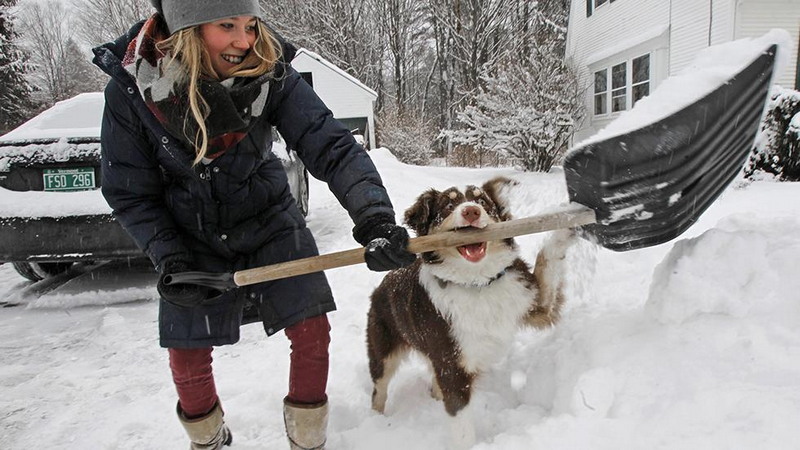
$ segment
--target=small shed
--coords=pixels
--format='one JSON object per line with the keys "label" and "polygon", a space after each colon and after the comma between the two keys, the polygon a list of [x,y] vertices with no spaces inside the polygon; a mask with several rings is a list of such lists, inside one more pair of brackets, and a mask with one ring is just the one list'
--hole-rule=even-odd
{"label": "small shed", "polygon": [[[800,0],[572,0],[567,37],[566,57],[577,69],[582,87],[586,87],[587,116],[581,128],[576,130],[575,141],[579,142],[606,126],[624,111],[632,108],[636,101],[652,92],[663,80],[688,66],[698,52],[707,47],[742,38],[761,36],[773,28],[780,28],[789,32],[795,43],[800,39]],[[791,51],[789,68],[776,76],[776,83],[785,88],[800,89],[800,62],[796,45]]]}
{"label": "small shed", "polygon": [[316,53],[302,47],[297,53],[291,64],[312,87],[317,94],[332,112],[334,117],[345,125],[349,130],[359,130],[353,133],[363,135],[366,141],[364,145],[369,149],[374,149],[376,144],[375,131],[374,104],[377,99],[377,93],[337,66]]}

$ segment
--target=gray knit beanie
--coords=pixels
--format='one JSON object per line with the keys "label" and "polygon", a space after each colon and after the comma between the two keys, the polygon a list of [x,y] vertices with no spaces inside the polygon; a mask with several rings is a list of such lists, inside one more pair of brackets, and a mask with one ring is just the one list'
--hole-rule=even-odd
{"label": "gray knit beanie", "polygon": [[150,0],[151,3],[165,19],[169,32],[173,33],[188,27],[225,18],[239,16],[255,16],[261,18],[262,16],[258,0]]}

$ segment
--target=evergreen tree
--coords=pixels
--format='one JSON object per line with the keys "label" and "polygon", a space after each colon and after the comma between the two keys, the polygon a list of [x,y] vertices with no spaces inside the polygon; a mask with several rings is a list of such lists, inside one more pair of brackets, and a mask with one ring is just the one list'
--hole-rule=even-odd
{"label": "evergreen tree", "polygon": [[16,44],[17,34],[14,29],[13,17],[10,10],[15,6],[17,0],[0,0],[0,134],[7,132],[26,119],[33,111],[34,106],[31,97],[32,89],[25,76],[28,71],[27,56]]}
{"label": "evergreen tree", "polygon": [[69,38],[66,43],[62,66],[64,67],[67,91],[71,97],[79,93],[89,92],[102,91],[107,81],[107,76],[97,67],[91,61],[91,53],[87,50],[81,50],[77,43],[73,38]]}

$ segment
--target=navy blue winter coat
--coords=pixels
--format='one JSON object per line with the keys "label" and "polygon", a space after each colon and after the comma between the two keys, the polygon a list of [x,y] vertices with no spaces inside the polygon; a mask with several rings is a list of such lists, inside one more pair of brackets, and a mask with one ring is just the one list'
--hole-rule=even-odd
{"label": "navy blue winter coat", "polygon": [[[316,243],[294,201],[280,160],[271,153],[271,126],[275,126],[290,147],[295,149],[313,177],[325,181],[356,224],[368,223],[380,215],[394,220],[393,208],[371,159],[289,64],[295,49],[284,43],[284,57],[269,90],[265,112],[246,138],[210,163],[192,167],[194,152],[165,130],[143,102],[132,76],[120,65],[126,48],[142,27],[141,22],[117,40],[94,49],[96,64],[112,77],[105,90],[106,103],[102,126],[102,191],[115,216],[157,268],[168,258],[186,257],[201,271],[228,272],[317,255]],[[161,301],[159,317],[160,342],[163,347],[205,347],[238,342],[240,325],[259,318],[270,335],[305,318],[335,310],[331,291],[323,272],[239,288],[207,304],[190,309]]]}

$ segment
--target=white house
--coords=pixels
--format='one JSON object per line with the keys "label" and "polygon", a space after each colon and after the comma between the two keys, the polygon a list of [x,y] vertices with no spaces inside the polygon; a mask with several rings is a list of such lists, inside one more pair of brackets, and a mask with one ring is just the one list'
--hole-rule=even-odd
{"label": "white house", "polygon": [[291,64],[311,86],[332,112],[334,117],[351,130],[357,129],[366,139],[365,146],[371,149],[376,147],[375,131],[374,104],[377,98],[377,93],[329,61],[308,49],[302,48],[297,53]]}
{"label": "white house", "polygon": [[[709,46],[742,38],[761,36],[774,28],[783,28],[791,34],[796,43],[800,38],[800,0],[572,0],[567,39],[566,57],[577,67],[582,85],[587,88],[586,97],[587,115],[582,127],[576,131],[575,141],[579,142],[605,126],[623,111],[631,108],[636,101],[656,88],[665,78],[676,73],[688,65],[699,51]],[[790,67],[776,78],[776,83],[784,87],[799,89],[800,83],[796,46],[792,51]]]}

